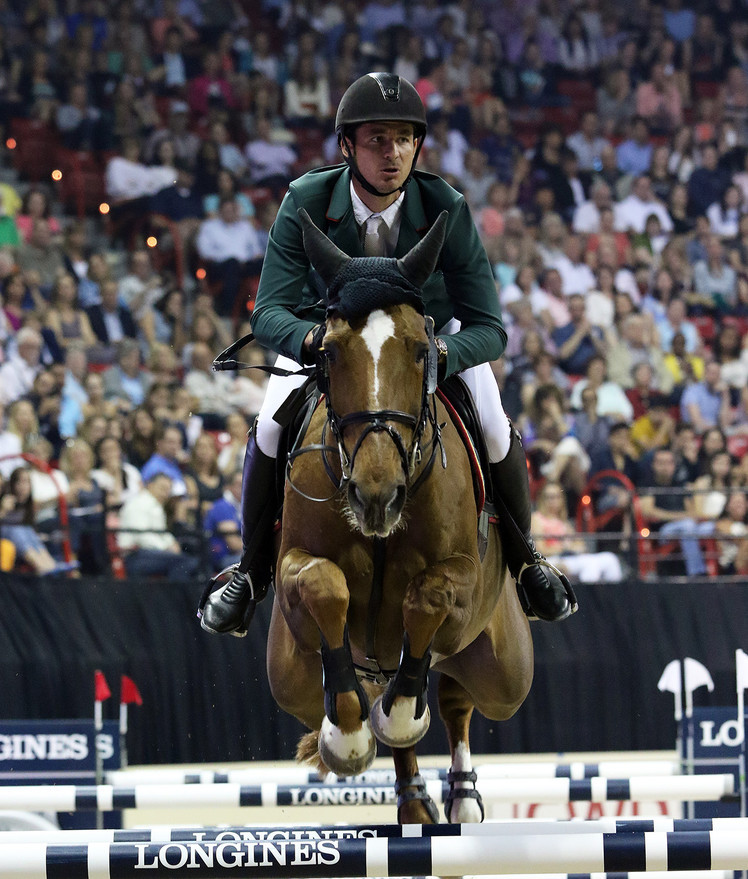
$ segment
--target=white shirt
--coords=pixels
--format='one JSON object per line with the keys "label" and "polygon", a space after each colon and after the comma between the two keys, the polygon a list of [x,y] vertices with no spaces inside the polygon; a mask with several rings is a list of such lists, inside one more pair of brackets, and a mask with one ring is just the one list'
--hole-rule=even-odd
{"label": "white shirt", "polygon": [[588,265],[584,263],[573,263],[565,254],[555,260],[552,265],[561,275],[563,292],[566,297],[576,293],[585,294],[596,286],[596,280],[594,274]]}
{"label": "white shirt", "polygon": [[585,234],[598,233],[600,225],[600,216],[598,208],[594,201],[588,200],[579,205],[574,212],[572,224],[573,230],[578,233]]}
{"label": "white shirt", "polygon": [[632,194],[614,205],[615,230],[627,232],[631,230],[639,234],[644,233],[647,216],[654,213],[660,221],[662,229],[666,232],[671,232],[673,228],[673,223],[664,205],[658,201],[642,201],[636,195]]}
{"label": "white shirt", "polygon": [[173,551],[175,547],[175,537],[167,531],[166,513],[160,503],[145,487],[144,488],[134,496],[127,500],[120,510],[119,525],[124,529],[132,529],[145,533],[136,533],[118,532],[118,546],[124,550],[137,548]]}
{"label": "white shirt", "polygon": [[244,153],[249,166],[249,176],[253,183],[272,176],[290,176],[293,164],[296,160],[296,155],[294,151],[289,145],[281,143],[274,143],[264,140],[251,140],[245,147]]}
{"label": "white shirt", "polygon": [[390,254],[394,253],[400,229],[402,207],[404,200],[404,192],[401,193],[397,200],[380,213],[375,213],[368,208],[356,192],[351,181],[350,191],[355,221],[363,229],[371,217],[380,217],[384,222],[387,231],[385,235],[386,250]]}
{"label": "white shirt", "polygon": [[[142,479],[139,470],[128,462],[122,462],[122,468],[127,480],[127,485],[122,487],[120,497],[121,503],[125,502],[139,493],[143,486]],[[93,481],[102,489],[108,493],[114,491],[116,487],[114,477],[107,471],[100,469],[96,469],[91,471],[90,475]]]}
{"label": "white shirt", "polygon": [[128,200],[143,196],[152,195],[162,189],[173,185],[176,180],[176,173],[174,169],[166,166],[158,166],[150,167],[137,162],[132,162],[120,156],[115,156],[108,162],[105,174],[105,186],[107,195],[112,198],[120,200]]}
{"label": "white shirt", "polygon": [[257,232],[251,222],[245,219],[240,219],[234,223],[225,223],[219,216],[204,221],[200,227],[196,242],[196,247],[200,257],[215,262],[223,262],[230,259],[236,259],[240,262],[247,262],[262,256],[263,251]]}
{"label": "white shirt", "polygon": [[31,391],[35,377],[41,370],[41,365],[31,366],[19,355],[15,354],[8,359],[0,368],[0,401],[7,405],[13,402]]}

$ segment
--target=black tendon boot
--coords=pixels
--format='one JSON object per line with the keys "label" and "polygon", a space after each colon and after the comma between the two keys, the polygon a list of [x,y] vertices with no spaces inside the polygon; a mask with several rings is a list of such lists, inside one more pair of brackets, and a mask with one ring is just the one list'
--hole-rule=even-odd
{"label": "black tendon boot", "polygon": [[273,525],[279,505],[276,486],[276,461],[262,453],[257,444],[254,429],[249,434],[244,461],[242,491],[242,534],[244,554],[241,562],[226,569],[214,577],[204,596],[198,611],[202,628],[214,634],[230,634],[240,637],[244,636],[254,614],[256,604],[264,598],[272,581]]}
{"label": "black tendon boot", "polygon": [[526,458],[518,432],[512,426],[510,451],[504,460],[490,465],[491,474],[494,490],[494,500],[498,507],[504,553],[510,573],[514,577],[522,606],[527,616],[547,621],[562,621],[577,609],[576,599],[566,576],[547,562],[537,550],[530,533],[531,517],[531,502]]}

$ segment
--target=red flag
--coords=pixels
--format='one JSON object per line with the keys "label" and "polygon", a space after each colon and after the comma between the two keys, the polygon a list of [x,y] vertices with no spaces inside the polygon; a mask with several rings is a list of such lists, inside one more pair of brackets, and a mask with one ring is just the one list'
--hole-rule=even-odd
{"label": "red flag", "polygon": [[103,702],[111,697],[111,693],[105,677],[102,671],[96,669],[95,674],[95,702]]}
{"label": "red flag", "polygon": [[131,678],[126,675],[121,675],[121,691],[120,704],[132,704],[143,705],[143,700],[137,686]]}

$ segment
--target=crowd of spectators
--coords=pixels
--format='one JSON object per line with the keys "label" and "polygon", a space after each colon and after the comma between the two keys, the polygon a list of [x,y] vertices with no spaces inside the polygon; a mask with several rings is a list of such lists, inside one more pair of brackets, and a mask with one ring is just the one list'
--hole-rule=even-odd
{"label": "crowd of spectators", "polygon": [[[368,69],[394,70],[414,83],[427,108],[429,131],[419,163],[465,194],[493,268],[509,338],[506,355],[493,365],[507,411],[523,433],[539,498],[540,521],[558,520],[555,553],[567,558],[580,548],[567,529],[590,479],[612,469],[625,478],[601,480],[592,500],[595,510],[630,528],[633,486],[641,496],[649,527],[681,540],[687,573],[704,573],[701,535],[722,534],[719,571],[745,572],[748,417],[748,4],[742,0],[637,0],[624,9],[610,0],[381,0],[359,3],[349,0],[159,0],[7,0],[0,4],[0,124],[6,146],[0,169],[0,506],[9,526],[55,531],[59,493],[71,508],[73,554],[85,573],[107,569],[105,530],[116,532],[127,571],[172,577],[194,571],[195,534],[210,547],[212,570],[238,557],[242,441],[263,397],[263,377],[211,372],[214,354],[246,330],[247,310],[277,207],[290,179],[311,167],[340,161],[332,121],[344,88]],[[28,169],[36,150],[88,159],[98,170],[105,209],[65,195],[59,184]],[[21,560],[43,574],[56,568],[25,531]],[[27,505],[24,452],[45,466],[30,469],[31,507]],[[613,560],[603,557],[603,580],[621,575]]]}

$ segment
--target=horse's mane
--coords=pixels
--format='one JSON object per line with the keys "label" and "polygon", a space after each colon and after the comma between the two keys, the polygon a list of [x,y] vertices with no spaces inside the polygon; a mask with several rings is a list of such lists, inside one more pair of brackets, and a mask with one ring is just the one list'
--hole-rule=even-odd
{"label": "horse's mane", "polygon": [[401,304],[407,304],[424,314],[424,305],[419,289],[410,282],[398,268],[398,260],[391,258],[377,257],[351,258],[335,276],[327,291],[328,313],[335,312],[339,314],[350,323],[369,314],[373,310]]}

